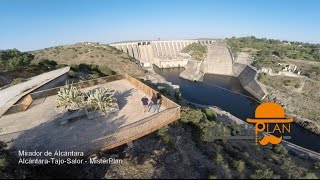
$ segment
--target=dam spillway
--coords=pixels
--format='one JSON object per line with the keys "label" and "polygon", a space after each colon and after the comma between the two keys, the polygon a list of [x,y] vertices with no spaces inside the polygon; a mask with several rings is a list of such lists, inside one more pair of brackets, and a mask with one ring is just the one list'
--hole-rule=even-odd
{"label": "dam spillway", "polygon": [[109,45],[114,47],[121,51],[138,60],[143,67],[151,67],[153,63],[160,68],[184,67],[188,62],[190,57],[181,54],[181,50],[187,46],[193,43],[198,43],[204,45],[208,45],[216,43],[217,40],[210,39],[206,40],[177,40],[159,41],[161,40],[153,41],[141,41],[129,42],[113,43]]}
{"label": "dam spillway", "polygon": [[[257,77],[258,71],[252,66],[236,62],[227,44],[223,40],[207,39],[196,40],[169,40],[165,41],[161,40],[149,41],[139,41],[129,42],[111,43],[110,45],[138,60],[142,66],[147,68],[155,65],[160,68],[166,68],[185,67],[185,72],[180,73],[180,77],[193,81],[198,81],[206,74],[212,74],[232,76],[237,77],[240,81],[241,85],[252,95],[256,98],[261,101],[266,97],[267,93],[266,89],[258,82]],[[181,50],[192,43],[198,43],[207,46],[208,50],[206,58],[202,61],[193,60],[190,55],[181,52]]]}

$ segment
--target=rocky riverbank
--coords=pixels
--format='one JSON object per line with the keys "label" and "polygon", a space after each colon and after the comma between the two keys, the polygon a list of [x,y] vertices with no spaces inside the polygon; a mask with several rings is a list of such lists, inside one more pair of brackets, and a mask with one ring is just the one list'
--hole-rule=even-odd
{"label": "rocky riverbank", "polygon": [[[287,115],[294,118],[294,122],[298,124],[302,127],[316,134],[320,134],[320,102],[317,100],[320,100],[320,93],[316,92],[320,87],[320,83],[307,80],[288,77],[272,77],[264,75],[260,78],[267,89],[269,93],[265,100],[266,101],[276,102],[280,104],[285,108]],[[287,82],[289,84],[283,84]]]}

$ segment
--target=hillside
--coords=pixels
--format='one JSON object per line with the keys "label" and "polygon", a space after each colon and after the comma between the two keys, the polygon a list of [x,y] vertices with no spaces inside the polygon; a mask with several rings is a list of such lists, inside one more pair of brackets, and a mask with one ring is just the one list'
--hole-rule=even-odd
{"label": "hillside", "polygon": [[139,76],[143,75],[143,69],[139,66],[139,62],[133,58],[130,57],[126,54],[112,47],[107,45],[91,44],[77,43],[79,44],[60,46],[52,47],[38,50],[31,52],[35,57],[35,62],[40,59],[48,59],[53,60],[60,64],[68,64],[68,65],[84,63],[98,65],[103,68],[110,69],[118,73],[127,73],[134,76]]}
{"label": "hillside", "polygon": [[192,59],[201,61],[205,59],[207,54],[208,49],[207,48],[206,46],[196,43],[193,43],[189,45],[182,49],[181,52],[190,54],[192,58]]}

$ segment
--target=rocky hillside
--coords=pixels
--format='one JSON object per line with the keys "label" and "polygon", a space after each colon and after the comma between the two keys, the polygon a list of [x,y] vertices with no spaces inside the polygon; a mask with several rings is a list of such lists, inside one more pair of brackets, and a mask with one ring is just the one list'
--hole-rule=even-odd
{"label": "rocky hillside", "polygon": [[138,61],[130,57],[126,54],[110,46],[106,45],[93,44],[77,43],[79,44],[60,46],[52,47],[38,50],[31,52],[35,57],[35,59],[48,59],[53,60],[60,64],[68,64],[68,65],[84,63],[89,64],[93,64],[108,68],[118,73],[126,73],[130,74],[134,76],[139,76],[143,75],[143,69],[139,65]]}

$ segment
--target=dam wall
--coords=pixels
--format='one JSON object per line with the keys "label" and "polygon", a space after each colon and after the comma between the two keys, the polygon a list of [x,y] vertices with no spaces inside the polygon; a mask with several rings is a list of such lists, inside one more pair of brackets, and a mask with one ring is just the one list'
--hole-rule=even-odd
{"label": "dam wall", "polygon": [[233,64],[234,76],[238,77],[239,80],[241,84],[244,88],[246,90],[256,98],[261,101],[266,97],[267,93],[266,89],[258,82],[257,78],[258,72],[255,68],[250,65],[248,65],[237,63],[235,63]]}
{"label": "dam wall", "polygon": [[220,43],[217,43],[213,44],[207,45],[208,49],[207,57],[204,61],[204,63],[202,71],[207,74],[211,74],[226,75],[232,76],[233,74],[233,60],[228,48],[226,44]]}
{"label": "dam wall", "polygon": [[[155,65],[160,68],[164,68],[185,67],[185,71],[180,74],[182,78],[194,81],[198,81],[202,78],[204,74],[212,74],[232,76],[238,77],[243,87],[256,98],[260,101],[264,99],[267,94],[267,92],[257,80],[256,77],[258,72],[252,66],[238,63],[235,61],[231,51],[225,42],[219,40],[207,39],[196,40],[178,40],[164,41],[160,40],[154,41],[139,41],[129,42],[113,43],[109,45],[114,47],[121,51],[138,60],[143,67],[151,67]],[[181,53],[181,49],[193,43],[197,43],[208,46],[208,51],[206,59],[202,62],[198,63],[193,61],[190,55],[188,55]]]}
{"label": "dam wall", "polygon": [[143,41],[129,42],[113,43],[109,45],[114,47],[121,51],[138,60],[142,66],[146,67],[150,67],[153,63],[160,68],[183,67],[187,65],[188,59],[180,55],[182,49],[187,46],[193,43],[198,43],[203,45],[214,44],[216,40],[209,39],[207,40],[173,40],[163,41],[157,40],[159,41]]}

